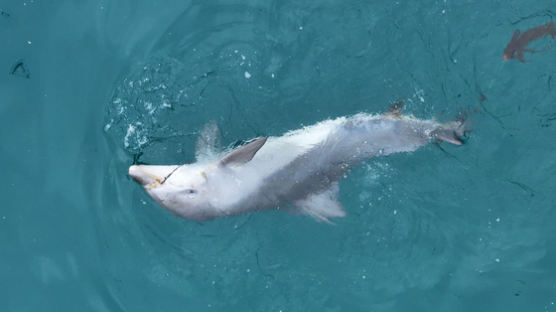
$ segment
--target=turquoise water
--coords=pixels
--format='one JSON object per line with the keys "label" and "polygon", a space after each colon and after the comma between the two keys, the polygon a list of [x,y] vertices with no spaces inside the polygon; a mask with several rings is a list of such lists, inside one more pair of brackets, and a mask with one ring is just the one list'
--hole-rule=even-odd
{"label": "turquoise water", "polygon": [[[555,18],[553,1],[174,1],[25,1],[0,2],[0,121],[3,205],[0,209],[0,303],[5,311],[556,311],[556,140],[556,80],[556,49],[525,56],[530,63],[502,62],[502,52],[515,29],[526,30]],[[224,146],[260,135],[277,135],[324,119],[362,112],[382,112],[396,99],[404,99],[407,111],[421,117],[448,119],[465,109],[473,120],[473,131],[463,147],[431,145],[414,153],[374,159],[357,168],[341,184],[340,200],[349,214],[332,226],[282,211],[256,213],[202,224],[179,219],[156,205],[126,174],[134,160],[154,164],[173,164],[193,161],[196,136],[204,124],[214,119],[220,126]],[[556,43],[547,38],[532,45],[538,48]]]}

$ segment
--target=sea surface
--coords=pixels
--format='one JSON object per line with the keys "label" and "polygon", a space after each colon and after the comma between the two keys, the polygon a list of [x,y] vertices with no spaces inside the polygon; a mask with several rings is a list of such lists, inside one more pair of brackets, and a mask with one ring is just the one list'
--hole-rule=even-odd
{"label": "sea surface", "polygon": [[[556,38],[539,38],[529,47],[546,51],[525,54],[526,63],[502,60],[502,52],[516,29],[523,31],[556,19],[555,1],[489,1],[235,0],[221,1],[153,0],[83,1],[1,0],[0,5],[0,287],[0,311],[490,311],[556,311]],[[382,113],[397,100],[405,101],[404,112],[423,118],[451,119],[465,111],[473,126],[464,146],[430,145],[415,152],[373,159],[354,169],[341,183],[340,200],[348,215],[329,225],[289,211],[266,211],[203,223],[183,220],[160,208],[126,173],[132,163],[177,164],[194,161],[195,141],[204,124],[214,122],[220,127],[223,146],[233,146],[259,135],[275,136],[326,119],[363,112]]]}

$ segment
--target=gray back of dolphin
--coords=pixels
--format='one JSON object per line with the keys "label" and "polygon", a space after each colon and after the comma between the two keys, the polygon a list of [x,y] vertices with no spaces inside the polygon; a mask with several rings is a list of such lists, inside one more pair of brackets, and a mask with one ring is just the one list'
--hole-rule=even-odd
{"label": "gray back of dolphin", "polygon": [[[247,199],[246,205],[256,205],[262,207],[270,205],[277,206],[281,203],[293,203],[308,197],[312,194],[317,194],[328,190],[346,174],[350,167],[356,165],[369,158],[378,155],[388,155],[393,153],[413,151],[433,140],[435,131],[444,130],[438,128],[438,124],[429,121],[410,118],[391,118],[385,115],[385,118],[365,119],[354,116],[327,136],[325,141],[315,146],[266,179],[256,197]],[[451,135],[451,129],[446,129],[446,136]],[[296,183],[291,183],[292,179]]]}

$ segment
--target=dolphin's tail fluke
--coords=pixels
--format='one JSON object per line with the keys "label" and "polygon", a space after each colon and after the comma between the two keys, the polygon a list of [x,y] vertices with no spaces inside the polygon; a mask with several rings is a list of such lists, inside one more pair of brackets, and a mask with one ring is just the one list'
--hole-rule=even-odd
{"label": "dolphin's tail fluke", "polygon": [[461,113],[455,120],[442,124],[430,134],[432,138],[438,141],[443,141],[457,145],[463,145],[466,134],[471,131],[469,120],[466,113]]}

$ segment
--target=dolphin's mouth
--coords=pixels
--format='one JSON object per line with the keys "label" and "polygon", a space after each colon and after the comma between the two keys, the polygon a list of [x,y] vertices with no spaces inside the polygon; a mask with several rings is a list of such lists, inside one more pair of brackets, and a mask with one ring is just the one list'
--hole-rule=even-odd
{"label": "dolphin's mouth", "polygon": [[152,173],[147,170],[149,166],[135,165],[131,165],[129,169],[128,173],[134,180],[140,184],[145,187],[155,187],[164,183],[176,170],[180,168],[180,166],[177,166],[161,178],[157,175]]}
{"label": "dolphin's mouth", "polygon": [[136,165],[133,165],[129,167],[129,171],[128,172],[131,177],[137,182],[143,186],[150,184],[154,182],[160,181],[160,178],[143,170],[140,166]]}

